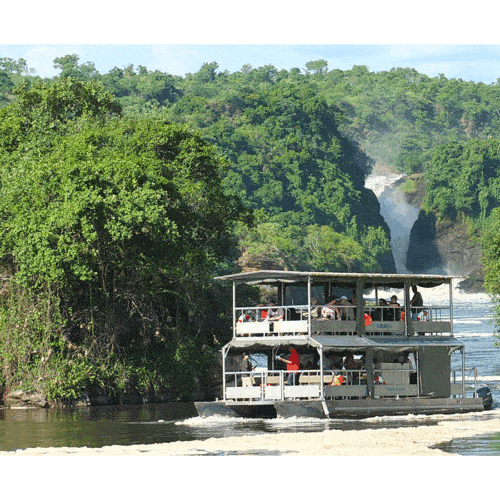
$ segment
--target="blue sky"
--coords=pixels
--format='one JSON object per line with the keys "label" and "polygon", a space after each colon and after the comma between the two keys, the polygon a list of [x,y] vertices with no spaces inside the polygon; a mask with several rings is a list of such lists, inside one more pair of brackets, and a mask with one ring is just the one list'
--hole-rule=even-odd
{"label": "blue sky", "polygon": [[28,45],[0,44],[0,56],[15,59],[25,58],[29,66],[36,69],[38,75],[45,77],[58,75],[58,70],[53,68],[53,58],[75,53],[80,56],[80,64],[91,60],[102,74],[116,66],[121,68],[130,64],[146,66],[150,70],[160,70],[169,74],[182,75],[198,71],[204,62],[218,62],[220,70],[238,71],[245,63],[257,67],[270,64],[279,69],[304,68],[307,62],[319,59],[327,59],[329,69],[351,69],[353,65],[367,65],[371,71],[389,70],[393,67],[410,67],[431,77],[442,73],[448,78],[460,78],[477,82],[491,83],[500,78],[500,45],[482,45],[463,44],[457,45],[435,44],[403,44],[387,45],[383,44],[305,45],[292,44],[282,45],[226,44],[222,45],[212,44],[120,44],[116,45],[100,44],[38,44]]}
{"label": "blue sky", "polygon": [[314,0],[299,4],[274,0],[254,0],[250,3],[237,3],[227,0],[215,0],[202,2],[186,0],[180,6],[146,0],[129,8],[122,2],[89,0],[72,8],[65,2],[54,0],[39,2],[25,1],[21,12],[18,4],[2,7],[4,21],[0,35],[0,57],[22,58],[43,77],[59,74],[53,67],[53,59],[67,54],[78,53],[81,63],[92,61],[102,74],[116,66],[121,68],[130,64],[177,75],[198,71],[204,62],[218,62],[220,70],[238,71],[245,63],[257,67],[270,64],[279,69],[304,68],[307,61],[327,59],[329,69],[351,69],[353,65],[367,65],[371,71],[389,70],[393,67],[411,67],[431,77],[442,73],[448,78],[457,78],[490,84],[500,78],[500,43],[494,12],[487,8],[489,2],[482,2],[480,7],[468,10],[451,7],[449,2],[422,0],[418,4],[402,7],[401,1],[385,0],[367,2],[360,0],[347,6],[339,6],[337,2],[322,2]]}

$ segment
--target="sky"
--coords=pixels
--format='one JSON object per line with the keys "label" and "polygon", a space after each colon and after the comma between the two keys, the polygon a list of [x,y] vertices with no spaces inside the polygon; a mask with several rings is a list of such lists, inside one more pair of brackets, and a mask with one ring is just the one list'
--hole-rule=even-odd
{"label": "sky", "polygon": [[338,2],[311,0],[306,3],[255,0],[251,3],[237,3],[227,0],[213,0],[209,2],[186,0],[179,6],[145,0],[128,8],[123,2],[90,0],[74,7],[59,1],[34,2],[25,0],[21,13],[19,4],[2,7],[4,21],[0,35],[0,56],[17,60],[22,57],[42,77],[56,76],[59,72],[53,68],[53,59],[69,54],[78,54],[81,63],[93,62],[100,73],[106,73],[114,67],[122,68],[130,64],[181,76],[198,71],[205,62],[217,62],[220,70],[238,71],[246,63],[255,68],[270,64],[279,69],[304,68],[307,62],[322,59],[328,60],[328,69],[350,70],[354,65],[367,65],[370,71],[385,71],[395,67],[409,67],[431,77],[443,74],[447,77],[491,84],[500,79],[500,40],[493,10],[488,10],[488,2],[483,0],[476,9],[462,9],[446,0],[424,0],[409,7],[400,1],[386,0],[367,2],[359,0],[347,6],[338,6]]}
{"label": "sky", "polygon": [[145,66],[150,70],[156,70],[175,75],[183,75],[197,72],[205,62],[217,62],[221,71],[228,70],[232,73],[240,70],[246,63],[255,68],[270,64],[279,69],[305,68],[307,62],[322,59],[328,60],[328,70],[336,69],[349,70],[355,65],[367,65],[371,71],[383,71],[398,67],[409,67],[431,77],[443,74],[448,78],[461,78],[467,81],[483,82],[489,84],[500,78],[500,45],[461,44],[457,45],[439,44],[331,44],[286,44],[131,44],[0,44],[0,57],[8,57],[15,60],[23,57],[30,68],[34,68],[38,76],[49,77],[59,75],[59,70],[53,68],[53,59],[69,54],[79,54],[79,63],[93,62],[101,75],[116,67],[122,68],[131,64],[135,67],[139,65]]}

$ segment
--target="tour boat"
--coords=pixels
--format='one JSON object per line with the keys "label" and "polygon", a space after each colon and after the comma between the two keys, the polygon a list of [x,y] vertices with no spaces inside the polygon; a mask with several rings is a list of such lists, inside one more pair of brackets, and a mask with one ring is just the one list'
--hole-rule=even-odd
{"label": "tour boat", "polygon": [[[351,418],[362,418],[388,415],[457,413],[482,411],[491,408],[492,398],[489,388],[476,386],[477,370],[466,366],[464,345],[453,336],[453,276],[434,275],[298,272],[270,270],[260,270],[218,277],[222,281],[233,283],[233,337],[222,349],[222,397],[217,401],[195,403],[199,416]],[[251,287],[257,287],[270,303],[251,302]],[[433,289],[444,285],[446,298],[433,303]]]}

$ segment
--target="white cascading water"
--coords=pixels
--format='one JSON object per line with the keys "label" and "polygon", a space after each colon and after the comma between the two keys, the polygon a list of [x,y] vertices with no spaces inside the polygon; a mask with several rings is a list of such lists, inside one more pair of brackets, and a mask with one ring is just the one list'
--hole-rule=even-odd
{"label": "white cascading water", "polygon": [[365,187],[373,191],[379,200],[381,213],[390,228],[391,236],[391,246],[398,274],[399,273],[406,273],[406,258],[409,246],[410,233],[412,228],[418,217],[419,212],[419,208],[408,204],[403,193],[396,183],[405,176],[401,174],[385,175],[372,174],[365,180]]}

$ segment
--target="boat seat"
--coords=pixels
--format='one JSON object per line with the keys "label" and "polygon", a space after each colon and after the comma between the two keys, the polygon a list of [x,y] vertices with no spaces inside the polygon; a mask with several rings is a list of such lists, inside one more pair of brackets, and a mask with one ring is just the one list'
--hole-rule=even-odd
{"label": "boat seat", "polygon": [[[321,376],[319,375],[300,375],[299,379],[299,383],[302,384],[320,384],[321,382]],[[323,378],[323,383],[326,384],[330,384],[332,383],[333,375],[324,375]]]}
{"label": "boat seat", "polygon": [[280,381],[280,376],[268,376],[266,380],[266,383],[272,385],[279,385]]}

